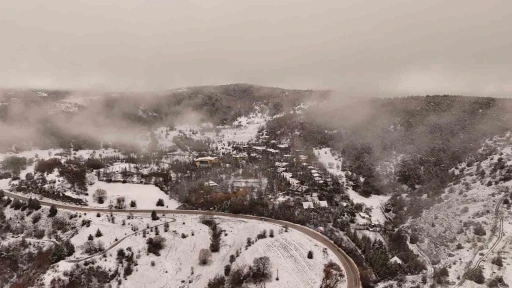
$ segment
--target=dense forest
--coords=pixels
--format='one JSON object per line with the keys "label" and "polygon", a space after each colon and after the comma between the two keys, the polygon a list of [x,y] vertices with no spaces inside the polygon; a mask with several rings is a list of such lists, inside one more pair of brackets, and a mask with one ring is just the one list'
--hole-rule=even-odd
{"label": "dense forest", "polygon": [[[448,170],[457,164],[471,159],[487,138],[509,131],[512,120],[511,107],[512,101],[505,99],[453,96],[441,96],[411,97],[386,99],[368,99],[335,105],[331,103],[309,110],[305,121],[323,126],[325,133],[318,135],[319,128],[312,131],[304,131],[304,133],[314,133],[315,137],[303,137],[313,146],[323,145],[333,147],[340,151],[348,163],[348,170],[361,176],[366,180],[357,188],[367,195],[374,194],[391,193],[400,187],[392,183],[406,185],[409,190],[416,191],[421,194],[438,194],[452,178]],[[385,173],[386,164],[393,163],[394,173]]]}

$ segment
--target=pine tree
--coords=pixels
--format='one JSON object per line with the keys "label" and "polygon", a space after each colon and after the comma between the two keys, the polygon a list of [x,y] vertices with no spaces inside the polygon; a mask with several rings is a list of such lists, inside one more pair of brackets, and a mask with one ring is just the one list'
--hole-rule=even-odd
{"label": "pine tree", "polygon": [[49,208],[49,213],[48,217],[54,217],[57,213],[58,211],[55,205],[51,205],[50,210]]}
{"label": "pine tree", "polygon": [[95,235],[97,238],[104,236],[103,235],[99,228],[98,228]]}
{"label": "pine tree", "polygon": [[156,211],[154,209],[151,213],[151,219],[154,221],[158,220],[159,218],[157,215]]}

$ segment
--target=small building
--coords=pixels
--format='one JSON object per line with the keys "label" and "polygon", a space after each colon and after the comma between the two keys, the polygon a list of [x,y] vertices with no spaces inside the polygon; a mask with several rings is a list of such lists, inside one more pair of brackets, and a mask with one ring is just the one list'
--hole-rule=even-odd
{"label": "small building", "polygon": [[247,178],[245,179],[237,179],[233,181],[232,185],[235,190],[237,189],[244,188],[250,188],[263,189],[264,184],[262,180],[260,179],[251,178]]}
{"label": "small building", "polygon": [[314,207],[313,202],[302,202],[303,208],[306,209],[313,209]]}
{"label": "small building", "polygon": [[219,159],[216,157],[202,157],[194,159],[195,165],[198,167],[204,167],[208,168],[215,164],[216,164],[220,163],[220,159]]}
{"label": "small building", "polygon": [[327,201],[319,201],[317,202],[319,207],[324,208],[328,207],[328,205]]}
{"label": "small building", "polygon": [[219,186],[216,182],[210,180],[210,181],[205,182],[204,185],[210,187],[215,188]]}
{"label": "small building", "polygon": [[402,260],[396,256],[395,256],[389,260],[389,262],[397,264],[401,264],[399,265],[403,264]]}

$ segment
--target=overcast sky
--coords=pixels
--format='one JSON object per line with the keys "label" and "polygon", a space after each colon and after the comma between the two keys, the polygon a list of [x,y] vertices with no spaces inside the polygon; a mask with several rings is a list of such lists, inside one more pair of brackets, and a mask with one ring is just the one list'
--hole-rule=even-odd
{"label": "overcast sky", "polygon": [[156,90],[194,85],[221,84],[240,82],[288,88],[323,88],[336,89],[348,95],[364,94],[377,96],[446,93],[493,96],[507,96],[512,94],[512,0],[431,0],[425,1],[377,0],[373,1],[351,0],[66,0],[1,0],[0,5],[0,86],[54,88]]}

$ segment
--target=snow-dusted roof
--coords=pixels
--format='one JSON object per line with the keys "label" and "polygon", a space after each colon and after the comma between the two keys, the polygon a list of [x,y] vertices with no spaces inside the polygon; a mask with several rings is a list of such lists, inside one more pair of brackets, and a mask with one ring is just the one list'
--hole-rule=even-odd
{"label": "snow-dusted roof", "polygon": [[194,161],[211,161],[219,159],[216,157],[206,156],[208,157],[202,157],[194,159]]}
{"label": "snow-dusted roof", "polygon": [[328,205],[327,201],[318,201],[318,205],[321,207],[328,207]]}
{"label": "snow-dusted roof", "polygon": [[401,259],[400,259],[396,256],[395,256],[389,260],[389,262],[398,264],[402,264],[403,263]]}
{"label": "snow-dusted roof", "polygon": [[314,206],[312,202],[302,202],[303,208],[306,209],[310,209],[314,208]]}
{"label": "snow-dusted roof", "polygon": [[215,182],[211,180],[206,182],[205,183],[206,186],[215,187],[219,185]]}

